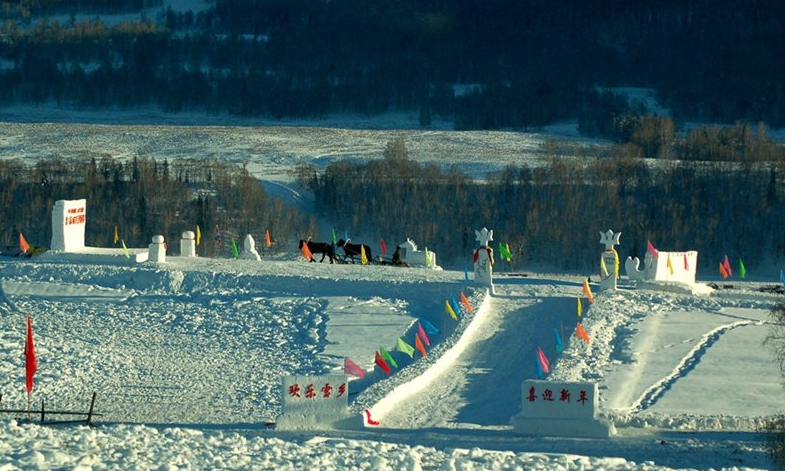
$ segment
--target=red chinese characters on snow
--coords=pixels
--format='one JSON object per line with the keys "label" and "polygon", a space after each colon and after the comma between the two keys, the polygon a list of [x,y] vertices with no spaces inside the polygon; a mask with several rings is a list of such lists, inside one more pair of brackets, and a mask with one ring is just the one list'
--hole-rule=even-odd
{"label": "red chinese characters on snow", "polygon": [[[345,396],[347,389],[346,383],[341,383],[336,387],[329,382],[322,384],[316,384],[310,383],[306,385],[301,385],[297,383],[288,386],[288,396],[291,398],[306,400],[317,400],[336,399]],[[304,387],[304,393],[302,394]]]}
{"label": "red chinese characters on snow", "polygon": [[85,218],[85,207],[80,207],[78,208],[72,208],[67,210],[67,214],[65,217],[64,224],[67,225],[84,224],[86,219]]}
{"label": "red chinese characters on snow", "polygon": [[[528,393],[524,399],[529,402],[541,401],[546,402],[551,402],[569,404],[571,403],[572,393],[570,390],[565,388],[560,390],[557,400],[553,390],[549,388],[545,388],[539,393],[533,385],[528,389]],[[581,388],[577,393],[578,399],[573,403],[581,406],[585,405],[588,400],[587,391]]]}

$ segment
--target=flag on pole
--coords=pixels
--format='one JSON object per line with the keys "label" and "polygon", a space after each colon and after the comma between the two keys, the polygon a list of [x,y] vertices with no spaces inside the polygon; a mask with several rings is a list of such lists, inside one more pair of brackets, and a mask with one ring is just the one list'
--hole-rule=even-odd
{"label": "flag on pole", "polygon": [[468,268],[465,262],[464,263],[464,276],[465,282],[469,283],[469,279]]}
{"label": "flag on pole", "polygon": [[658,251],[653,245],[650,241],[647,240],[647,250],[655,260],[656,259],[658,258]]}
{"label": "flag on pole", "polygon": [[429,334],[437,334],[439,333],[439,329],[437,328],[432,324],[428,321],[420,317],[419,322],[420,322],[422,327],[424,327],[425,331]]}
{"label": "flag on pole", "polygon": [[428,337],[426,334],[425,330],[424,330],[421,322],[418,322],[418,333],[417,333],[422,339],[425,343],[426,345],[430,346],[430,342]]}
{"label": "flag on pole", "polygon": [[739,276],[742,280],[743,279],[746,277],[746,269],[743,263],[742,259],[739,259],[739,271],[738,269]]}
{"label": "flag on pole", "polygon": [[272,244],[271,243],[271,238],[270,233],[268,228],[265,232],[265,245],[267,249],[270,249]]}
{"label": "flag on pole", "polygon": [[450,301],[445,300],[445,312],[449,314],[453,319],[457,321],[458,320],[456,314],[452,308],[449,302]]}
{"label": "flag on pole", "polygon": [[420,336],[418,332],[415,337],[415,348],[421,353],[423,357],[427,357],[427,353],[423,344],[421,340],[420,341]]}
{"label": "flag on pole", "polygon": [[549,372],[549,361],[540,347],[538,347],[537,352],[538,357],[538,361],[543,372],[543,373],[548,374]]}
{"label": "flag on pole", "polygon": [[114,229],[113,243],[116,244],[119,242],[118,226],[116,225],[115,224]]}
{"label": "flag on pole", "polygon": [[578,317],[582,317],[582,304],[580,296],[576,297],[577,301],[577,313]]}
{"label": "flag on pole", "polygon": [[728,278],[729,275],[724,266],[721,262],[719,265],[719,270],[723,278],[724,279]]}
{"label": "flag on pole", "polygon": [[561,353],[563,350],[563,345],[561,337],[558,331],[559,330],[554,329],[556,344],[556,349],[557,353]]}
{"label": "flag on pole", "polygon": [[365,370],[358,365],[346,356],[344,362],[344,373],[352,375],[356,377],[363,378],[365,377]]}
{"label": "flag on pole", "polygon": [[25,239],[22,233],[20,231],[19,240],[19,247],[22,253],[27,253],[29,249],[30,248],[28,243]]}
{"label": "flag on pole", "polygon": [[234,239],[232,239],[232,248],[231,246],[232,256],[235,258],[239,258],[239,253],[238,248]]}
{"label": "flag on pole", "polygon": [[387,253],[387,249],[386,244],[383,238],[381,238],[381,253],[384,255],[388,254]]}
{"label": "flag on pole", "polygon": [[28,314],[27,319],[27,337],[25,341],[25,388],[27,388],[27,393],[28,399],[33,389],[33,377],[38,369],[38,362],[35,357],[35,345],[33,342],[33,325],[30,321],[30,317]]}
{"label": "flag on pole", "polygon": [[361,264],[363,265],[367,265],[368,263],[368,259],[366,253],[364,249],[364,245],[361,244],[360,247]]}
{"label": "flag on pole", "polygon": [[500,242],[499,243],[498,248],[501,258],[507,261],[507,262],[511,262],[512,258],[512,254],[509,250],[509,246],[505,247],[505,245]]}
{"label": "flag on pole", "polygon": [[201,233],[199,225],[197,225],[196,228],[196,232],[195,236],[196,240],[196,246],[199,246],[201,241]]}
{"label": "flag on pole", "polygon": [[690,270],[690,266],[688,260],[687,254],[685,253],[683,257],[684,259],[684,267],[685,271],[689,271]]}
{"label": "flag on pole", "polygon": [[586,295],[591,305],[594,301],[594,298],[589,286],[587,278],[584,282],[583,287],[583,291]]}
{"label": "flag on pole", "polygon": [[465,292],[461,292],[460,296],[461,298],[462,303],[463,302],[467,309],[467,311],[471,313],[473,309],[468,299],[464,293]]}
{"label": "flag on pole", "polygon": [[396,350],[405,354],[413,358],[414,352],[414,347],[413,347],[404,341],[399,337],[397,340]]}
{"label": "flag on pole", "polygon": [[381,346],[379,350],[380,350],[382,358],[394,367],[397,368],[399,367],[391,355],[387,350],[382,347]]}
{"label": "flag on pole", "polygon": [[302,253],[302,254],[309,262],[313,260],[313,256],[310,250],[306,241],[303,241],[301,249]]}
{"label": "flag on pole", "polygon": [[580,321],[577,325],[576,330],[576,336],[581,339],[584,340],[587,345],[590,343],[590,339],[587,333],[581,324]]}
{"label": "flag on pole", "polygon": [[460,312],[460,306],[456,300],[454,299],[456,298],[451,297],[450,299],[450,303],[453,309],[453,311],[457,313]]}
{"label": "flag on pole", "polygon": [[[333,227],[332,232],[332,244],[336,244],[337,243],[337,239],[335,230]],[[349,237],[345,238],[348,239],[348,238]]]}
{"label": "flag on pole", "polygon": [[727,255],[725,255],[724,262],[724,266],[728,275],[728,276],[732,276],[732,270],[730,265],[729,260]]}
{"label": "flag on pole", "polygon": [[600,259],[600,266],[601,270],[605,277],[609,277],[609,273],[606,264],[604,260],[604,257],[601,256]]}
{"label": "flag on pole", "polygon": [[667,261],[667,268],[669,269],[670,273],[670,275],[674,275],[674,269],[673,265],[671,261],[670,254],[668,254]]}
{"label": "flag on pole", "polygon": [[391,372],[390,368],[378,351],[376,352],[375,353],[375,364],[378,366],[389,376]]}
{"label": "flag on pole", "polygon": [[121,239],[121,242],[124,253],[127,259],[130,259],[130,255],[129,250],[128,250],[124,241],[124,239]]}

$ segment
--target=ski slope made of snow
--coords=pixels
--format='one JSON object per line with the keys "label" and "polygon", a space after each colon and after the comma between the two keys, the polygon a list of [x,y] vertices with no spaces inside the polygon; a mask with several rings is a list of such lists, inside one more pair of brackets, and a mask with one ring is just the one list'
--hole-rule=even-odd
{"label": "ski slope made of snow", "polygon": [[[34,406],[44,399],[48,409],[86,409],[91,392],[97,392],[98,427],[28,424],[23,413],[0,418],[0,469],[769,469],[758,427],[764,419],[782,411],[780,374],[770,352],[760,344],[768,329],[768,311],[783,295],[762,293],[763,283],[739,282],[731,289],[700,296],[637,288],[624,282],[617,291],[598,293],[579,319],[575,308],[583,280],[580,276],[528,273],[526,277],[497,274],[494,297],[466,282],[462,271],[308,263],[292,254],[257,261],[169,257],[166,263],[100,263],[90,258],[48,256],[0,261],[0,372],[3,408],[25,408],[24,357],[25,315],[33,320],[38,367],[32,399]],[[534,354],[541,347],[554,368],[546,379],[598,382],[602,415],[616,423],[618,435],[604,440],[516,436],[508,422],[522,407],[521,381],[536,377]],[[343,429],[285,432],[270,426],[281,412],[281,376],[340,373],[346,355],[366,370],[367,378],[350,381],[350,408],[357,425]],[[399,336],[411,344],[419,318],[438,326],[426,359],[394,351]],[[388,348],[400,366],[388,377],[372,364],[378,347]],[[444,313],[444,301],[465,292],[474,311],[461,307],[457,322]],[[589,345],[571,335],[580,320],[591,338]],[[363,428],[361,416],[367,409],[381,425]],[[555,332],[562,332],[566,350],[556,351]]]}

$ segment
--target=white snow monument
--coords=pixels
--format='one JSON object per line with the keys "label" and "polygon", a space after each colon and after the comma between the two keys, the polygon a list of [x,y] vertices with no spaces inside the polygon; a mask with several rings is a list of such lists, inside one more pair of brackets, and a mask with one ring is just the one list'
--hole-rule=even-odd
{"label": "white snow monument", "polygon": [[249,260],[253,260],[260,261],[261,258],[258,252],[255,248],[255,241],[251,235],[247,234],[244,240],[244,247],[243,251],[240,255],[240,258]]}
{"label": "white snow monument", "polygon": [[162,263],[166,263],[166,247],[164,243],[164,239],[163,235],[156,235],[152,237],[152,241],[148,247],[148,261],[153,262]]}
{"label": "white snow monument", "polygon": [[420,251],[412,239],[407,238],[406,242],[398,245],[401,250],[401,261],[405,264],[411,267],[425,267],[437,270],[441,269],[436,262],[437,257],[435,252],[429,251],[426,246],[425,251]]}
{"label": "white snow monument", "polygon": [[626,273],[630,280],[648,282],[680,283],[686,285],[695,285],[698,251],[672,252],[657,251],[655,255],[649,250],[644,257],[645,266],[643,271],[639,271],[640,259],[628,257],[625,263]]}
{"label": "white snow monument", "polygon": [[475,285],[487,287],[491,294],[495,294],[492,278],[492,273],[494,260],[493,255],[493,249],[489,246],[489,242],[493,240],[493,231],[483,227],[482,230],[475,230],[476,240],[481,244],[475,251],[473,255],[474,269],[474,277]]}
{"label": "white snow monument", "polygon": [[52,214],[52,237],[50,246],[50,250],[64,252],[79,252],[85,248],[86,206],[86,199],[81,199],[77,200],[59,200],[54,203]]}
{"label": "white snow monument", "polygon": [[180,255],[183,257],[193,258],[196,257],[196,246],[195,235],[193,231],[185,231],[181,234],[180,247]]}
{"label": "white snow monument", "polygon": [[600,290],[617,289],[617,282],[619,274],[619,257],[617,252],[614,248],[614,245],[620,245],[620,240],[621,232],[615,233],[609,229],[606,233],[600,232],[600,243],[605,245],[605,249],[600,255]]}

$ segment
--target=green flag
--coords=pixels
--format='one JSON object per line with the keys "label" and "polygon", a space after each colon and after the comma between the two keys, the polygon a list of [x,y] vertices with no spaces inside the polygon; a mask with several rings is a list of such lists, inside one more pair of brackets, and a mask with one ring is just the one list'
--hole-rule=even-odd
{"label": "green flag", "polygon": [[743,279],[745,278],[746,274],[746,269],[741,259],[739,259],[739,270],[738,270],[740,278]]}
{"label": "green flag", "polygon": [[234,239],[232,239],[232,256],[235,258],[239,258],[239,254],[237,246]]}
{"label": "green flag", "polygon": [[430,267],[431,266],[429,252],[427,246],[425,248],[425,261],[426,267]]}
{"label": "green flag", "polygon": [[391,355],[387,350],[382,347],[380,347],[380,352],[383,359],[390,363],[393,367],[398,368],[397,364]]}
{"label": "green flag", "polygon": [[509,262],[511,262],[512,256],[512,254],[507,247],[505,247],[500,241],[499,243],[499,252],[501,257]]}
{"label": "green flag", "polygon": [[397,343],[397,348],[396,346],[397,351],[404,353],[413,358],[414,352],[414,347],[408,344],[400,338],[398,338]]}
{"label": "green flag", "polygon": [[124,241],[125,240],[121,240],[122,245],[124,253],[127,259],[130,259],[130,254],[128,250]]}
{"label": "green flag", "polygon": [[332,244],[336,244],[337,242],[336,234],[334,228],[332,230]]}

